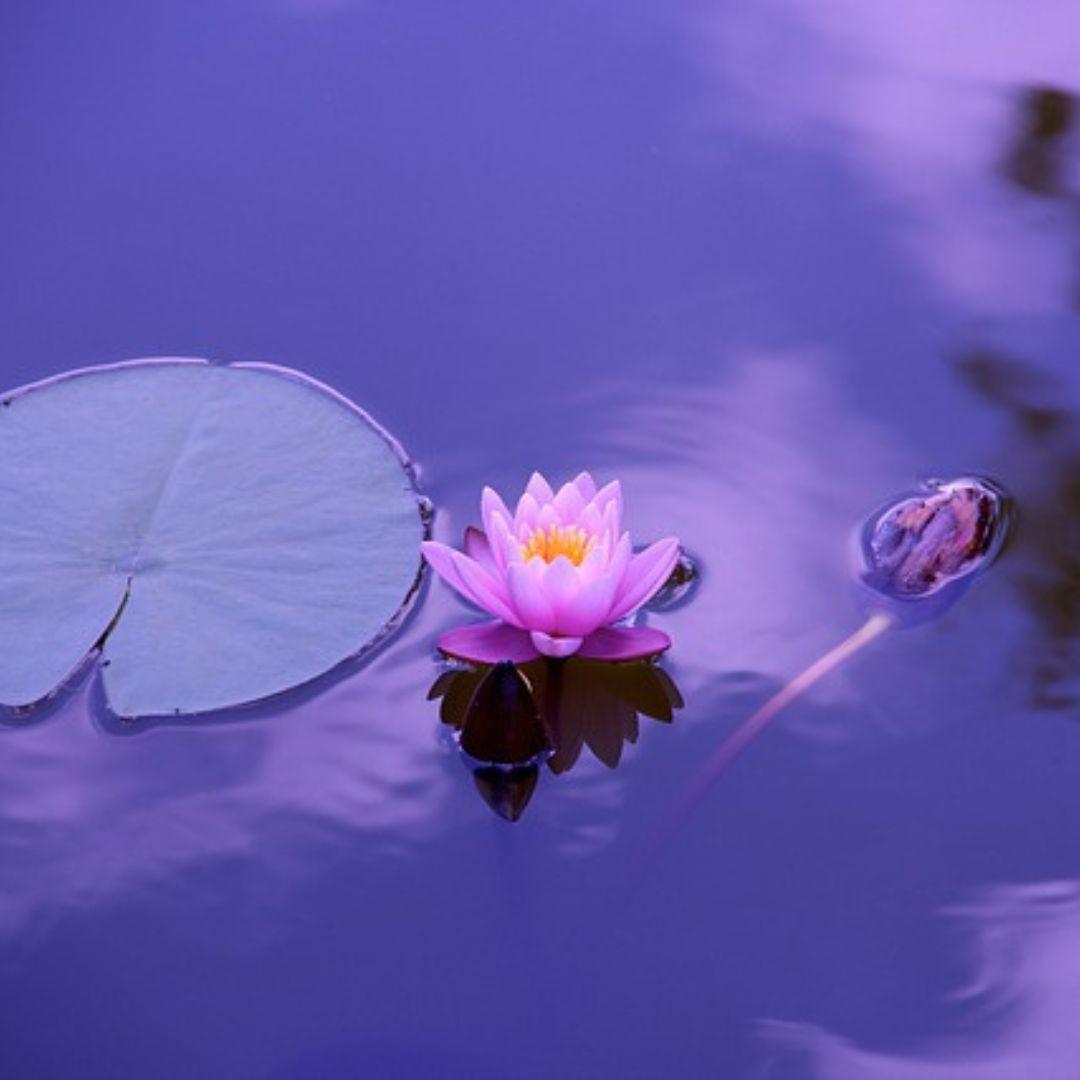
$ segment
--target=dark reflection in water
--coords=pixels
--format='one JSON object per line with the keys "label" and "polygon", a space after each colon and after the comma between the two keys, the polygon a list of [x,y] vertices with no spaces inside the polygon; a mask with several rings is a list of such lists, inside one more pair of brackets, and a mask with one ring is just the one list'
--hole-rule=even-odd
{"label": "dark reflection in water", "polygon": [[1069,92],[1056,87],[1033,87],[1024,93],[1021,100],[1019,129],[1004,162],[1005,175],[1023,189],[1038,195],[1061,195],[1065,189],[1068,137],[1074,126],[1076,115],[1076,100]]}
{"label": "dark reflection in water", "polygon": [[967,384],[982,398],[1005,411],[1013,421],[1014,439],[1008,454],[1010,474],[1022,495],[1022,509],[1014,544],[1021,591],[1040,631],[1031,660],[1034,705],[1051,709],[1075,709],[1080,701],[1080,412],[1069,405],[1069,387],[1024,361],[990,351],[968,353],[958,358],[955,367]]}
{"label": "dark reflection in water", "polygon": [[597,759],[613,770],[620,763],[624,744],[638,741],[640,715],[668,724],[684,703],[676,684],[664,669],[652,662],[612,663],[573,657],[564,661],[535,660],[518,666],[506,661],[497,665],[457,669],[441,673],[429,690],[429,699],[440,699],[440,720],[459,733],[459,746],[471,760],[476,785],[485,801],[501,818],[517,821],[534,793],[542,762],[555,775],[571,771],[586,744]]}

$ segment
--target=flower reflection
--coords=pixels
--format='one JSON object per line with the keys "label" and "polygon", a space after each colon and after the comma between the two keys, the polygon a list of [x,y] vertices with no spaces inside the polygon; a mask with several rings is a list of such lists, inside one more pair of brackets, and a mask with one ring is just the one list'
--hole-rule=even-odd
{"label": "flower reflection", "polygon": [[535,790],[542,762],[556,776],[573,769],[586,745],[597,759],[613,770],[620,762],[624,743],[637,743],[640,715],[671,724],[675,711],[683,706],[682,696],[669,674],[653,662],[610,663],[575,657],[561,663],[538,659],[517,666],[509,661],[442,672],[429,690],[429,699],[440,700],[440,719],[459,734],[460,749],[474,761],[474,778],[481,795],[497,814],[511,821],[519,819]]}
{"label": "flower reflection", "polygon": [[542,475],[534,473],[512,514],[494,489],[484,488],[481,503],[483,529],[471,528],[465,534],[464,553],[432,540],[421,545],[429,565],[457,592],[495,618],[495,622],[451,630],[439,639],[439,649],[453,656],[478,662],[523,661],[541,655],[561,658],[576,653],[601,659],[628,660],[656,654],[668,648],[670,641],[661,631],[613,625],[632,615],[665,585],[679,561],[680,549],[677,539],[668,536],[634,555],[629,534],[622,527],[622,491],[617,480],[599,489],[589,473],[583,472],[556,492]]}

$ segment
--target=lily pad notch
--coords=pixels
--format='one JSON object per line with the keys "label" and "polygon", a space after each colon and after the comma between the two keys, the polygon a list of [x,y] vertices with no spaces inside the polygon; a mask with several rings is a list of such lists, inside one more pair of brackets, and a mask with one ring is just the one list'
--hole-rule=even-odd
{"label": "lily pad notch", "polygon": [[11,709],[27,709],[53,696],[96,652],[109,709],[122,718],[204,713],[265,700],[369,651],[401,623],[421,582],[420,542],[428,535],[428,514],[408,459],[398,442],[360,408],[311,377],[275,365],[161,357],[75,371],[0,395],[0,703]]}

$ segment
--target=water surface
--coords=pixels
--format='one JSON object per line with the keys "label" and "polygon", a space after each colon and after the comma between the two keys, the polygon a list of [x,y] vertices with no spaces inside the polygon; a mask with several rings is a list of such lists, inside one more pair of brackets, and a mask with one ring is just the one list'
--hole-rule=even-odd
{"label": "water surface", "polygon": [[[624,483],[636,538],[679,534],[703,570],[693,601],[650,618],[677,641],[666,665],[687,703],[671,725],[645,721],[613,771],[585,748],[571,770],[543,776],[524,816],[511,826],[487,808],[429,701],[435,634],[470,615],[441,585],[429,586],[404,630],[369,663],[267,708],[215,720],[122,727],[105,719],[91,678],[36,718],[0,727],[0,1064],[10,1077],[583,1076],[1068,1078],[1080,1057],[1073,1005],[1080,982],[1080,728],[1080,426],[1080,185],[1074,48],[1080,21],[1067,3],[914,3],[890,12],[854,2],[544,4],[280,0],[92,4],[10,2],[0,15],[3,386],[139,354],[208,355],[304,369],[365,406],[415,455],[444,540],[472,521],[483,482],[513,494],[535,467],[557,478],[587,467]],[[863,615],[851,584],[851,544],[864,515],[924,477],[993,476],[1017,498],[1020,524],[999,564],[941,619],[886,636],[789,712],[725,777],[645,880],[627,873],[634,852],[707,753],[777,686],[853,629]]]}

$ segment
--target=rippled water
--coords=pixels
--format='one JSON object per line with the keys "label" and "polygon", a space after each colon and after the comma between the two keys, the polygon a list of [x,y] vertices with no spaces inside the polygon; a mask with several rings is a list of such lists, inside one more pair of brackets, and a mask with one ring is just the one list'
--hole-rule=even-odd
{"label": "rippled water", "polygon": [[[666,667],[687,703],[671,724],[644,720],[613,771],[603,730],[565,772],[544,774],[522,819],[510,826],[485,805],[426,693],[436,673],[432,639],[468,614],[442,585],[430,585],[403,631],[370,662],[282,702],[231,718],[124,727],[105,719],[90,679],[41,714],[0,728],[0,1066],[9,1077],[608,1076],[1074,1078],[1080,1058],[1074,1003],[1080,984],[1080,424],[1080,83],[1074,54],[1080,19],[1068,2],[877,5],[780,0],[757,4],[460,4],[356,0],[243,0],[145,5],[12,3],[0,12],[2,384],[12,387],[69,367],[154,353],[284,362],[335,386],[382,420],[418,459],[440,539],[457,540],[486,481],[512,494],[532,469],[622,478],[636,538],[679,534],[703,571],[691,600],[650,617],[676,639]],[[782,716],[723,779],[645,875],[633,871],[642,841],[721,739],[783,682],[854,629],[863,617],[851,562],[864,516],[926,477],[992,476],[1016,497],[1018,525],[999,563],[941,618],[884,636]]]}

